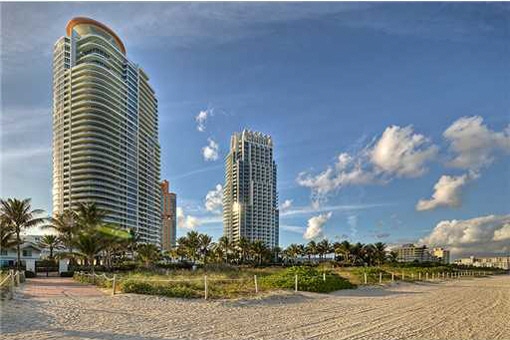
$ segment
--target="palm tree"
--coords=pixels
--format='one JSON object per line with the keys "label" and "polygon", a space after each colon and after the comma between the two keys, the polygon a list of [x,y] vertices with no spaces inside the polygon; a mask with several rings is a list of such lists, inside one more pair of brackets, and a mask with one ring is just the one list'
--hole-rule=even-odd
{"label": "palm tree", "polygon": [[194,231],[189,231],[186,236],[184,245],[185,247],[187,256],[191,259],[193,264],[197,261],[195,260],[199,257],[200,243],[200,236],[198,232]]}
{"label": "palm tree", "polygon": [[16,236],[17,260],[16,266],[18,270],[20,270],[21,260],[20,251],[21,239],[20,235],[23,230],[38,226],[43,223],[46,219],[35,217],[35,216],[43,213],[43,210],[37,209],[31,210],[31,200],[27,199],[19,200],[10,198],[6,200],[0,199],[0,218],[12,229]]}
{"label": "palm tree", "polygon": [[311,256],[313,256],[314,257],[314,259],[318,252],[317,251],[317,246],[316,242],[312,240],[306,245],[305,250],[307,256],[308,254],[308,258],[310,262]]}
{"label": "palm tree", "polygon": [[390,251],[387,256],[388,261],[390,261],[392,263],[396,263],[398,260],[398,252],[393,250],[394,251]]}
{"label": "palm tree", "polygon": [[346,240],[342,241],[344,242],[338,243],[336,244],[334,248],[335,254],[336,254],[341,256],[344,263],[344,264],[348,264],[351,258],[351,253],[352,245]]}
{"label": "palm tree", "polygon": [[358,243],[352,245],[350,251],[351,261],[352,265],[357,265],[362,264],[363,256],[363,244],[359,242],[356,242]]}
{"label": "palm tree", "polygon": [[87,264],[91,266],[91,272],[95,274],[95,258],[105,247],[105,243],[101,239],[98,232],[94,231],[90,232],[83,232],[79,234],[75,237],[73,241],[73,245],[76,250],[74,254],[86,260]]}
{"label": "palm tree", "polygon": [[9,248],[13,247],[17,244],[16,237],[15,233],[14,232],[4,220],[0,220],[0,249]]}
{"label": "palm tree", "polygon": [[77,222],[77,217],[76,213],[72,210],[65,210],[64,212],[55,214],[55,216],[49,219],[50,223],[42,226],[42,229],[51,229],[56,231],[59,235],[59,237],[62,242],[68,249],[69,253],[72,253],[73,249],[72,247],[73,239],[79,231],[79,226]]}
{"label": "palm tree", "polygon": [[372,265],[375,259],[376,250],[373,244],[366,244],[362,246],[361,256],[364,262],[365,263],[369,266],[373,266]]}
{"label": "palm tree", "polygon": [[222,250],[221,251],[222,255],[224,255],[225,259],[225,263],[228,263],[229,261],[229,253],[231,252],[232,246],[228,237],[224,236],[223,236],[219,238],[218,241],[217,247]]}
{"label": "palm tree", "polygon": [[324,239],[318,243],[317,246],[317,251],[321,260],[325,257],[325,255],[330,253],[331,249],[331,243],[326,239]]}
{"label": "palm tree", "polygon": [[40,245],[44,248],[49,248],[50,253],[49,258],[53,260],[53,250],[60,244],[60,240],[58,236],[56,235],[47,234],[42,237],[40,241]]}
{"label": "palm tree", "polygon": [[209,235],[205,234],[200,234],[199,237],[199,252],[201,256],[205,265],[206,261],[206,260],[210,250],[211,242],[212,244],[212,239]]}
{"label": "palm tree", "polygon": [[139,261],[143,263],[146,268],[150,268],[151,265],[160,259],[161,255],[159,248],[156,245],[152,244],[140,244],[137,248],[137,257]]}
{"label": "palm tree", "polygon": [[258,262],[259,266],[262,262],[262,259],[268,249],[267,248],[263,241],[259,240],[256,240],[252,242],[251,246],[251,250],[254,255],[255,259],[258,259]]}
{"label": "palm tree", "polygon": [[86,203],[79,203],[76,210],[77,222],[82,229],[92,229],[102,224],[104,220],[107,215],[107,211],[104,210],[98,207],[95,202],[88,202]]}
{"label": "palm tree", "polygon": [[237,247],[239,248],[241,257],[241,263],[243,263],[246,261],[250,251],[251,243],[247,238],[243,237],[241,237],[238,242]]}
{"label": "palm tree", "polygon": [[382,242],[378,242],[373,245],[375,251],[374,258],[377,265],[381,265],[384,263],[386,256],[386,244]]}

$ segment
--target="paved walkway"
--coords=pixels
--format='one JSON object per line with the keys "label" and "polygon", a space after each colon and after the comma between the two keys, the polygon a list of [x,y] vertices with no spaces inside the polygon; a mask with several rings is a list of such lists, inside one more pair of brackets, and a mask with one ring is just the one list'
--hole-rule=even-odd
{"label": "paved walkway", "polygon": [[76,282],[71,278],[51,277],[40,277],[35,278],[27,279],[27,282],[22,287],[24,288],[18,293],[24,298],[34,298],[39,299],[61,297],[98,297],[106,295],[93,285],[87,285]]}

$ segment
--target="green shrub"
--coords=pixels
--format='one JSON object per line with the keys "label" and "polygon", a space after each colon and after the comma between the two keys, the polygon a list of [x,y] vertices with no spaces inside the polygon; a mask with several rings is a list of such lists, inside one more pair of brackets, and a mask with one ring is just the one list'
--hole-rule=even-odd
{"label": "green shrub", "polygon": [[147,282],[133,281],[129,280],[122,283],[122,288],[123,292],[127,293],[131,293],[151,295],[158,295],[170,297],[193,298],[198,298],[203,297],[203,287],[201,291],[200,288],[187,283],[167,284],[163,284]]}
{"label": "green shrub", "polygon": [[295,289],[295,275],[298,275],[298,291],[304,291],[326,293],[343,289],[350,289],[356,287],[345,279],[334,273],[326,273],[326,281],[323,280],[323,273],[312,267],[292,267],[271,275],[260,278],[262,288],[272,288]]}
{"label": "green shrub", "polygon": [[65,271],[67,272],[62,272],[60,273],[60,277],[73,277],[74,275],[74,271]]}
{"label": "green shrub", "polygon": [[27,271],[29,270],[25,271],[25,278],[35,278],[36,276],[36,274],[32,271]]}

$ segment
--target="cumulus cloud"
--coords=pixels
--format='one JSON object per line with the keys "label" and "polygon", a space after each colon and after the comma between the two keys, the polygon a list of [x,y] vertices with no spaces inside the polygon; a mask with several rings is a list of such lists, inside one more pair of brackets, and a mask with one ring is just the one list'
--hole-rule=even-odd
{"label": "cumulus cloud", "polygon": [[214,190],[209,191],[206,195],[205,200],[205,206],[206,210],[211,212],[218,213],[221,211],[223,200],[223,188],[221,184],[217,184]]}
{"label": "cumulus cloud", "polygon": [[352,155],[348,153],[340,153],[333,166],[329,166],[323,171],[316,175],[305,172],[298,174],[297,183],[302,186],[310,188],[312,193],[312,199],[316,205],[324,200],[332,193],[346,186],[387,183],[396,177],[417,177],[427,172],[427,163],[434,158],[438,150],[437,146],[430,143],[429,139],[420,134],[415,133],[412,126],[403,127],[395,126],[389,126],[383,133],[379,139],[375,141],[374,145],[368,145],[359,153]]}
{"label": "cumulus cloud", "polygon": [[494,160],[497,154],[501,152],[510,153],[510,124],[505,131],[497,132],[492,130],[485,125],[482,117],[477,116],[471,117],[462,117],[456,121],[444,131],[443,136],[449,143],[449,149],[453,156],[448,165],[459,168],[477,170],[490,165]]}
{"label": "cumulus cloud", "polygon": [[287,212],[291,208],[293,204],[293,200],[289,199],[287,199],[281,204],[279,209],[281,213]]}
{"label": "cumulus cloud", "polygon": [[470,255],[496,253],[505,253],[510,251],[510,215],[496,216],[498,215],[488,215],[465,220],[444,220],[438,223],[431,233],[426,237],[420,240],[419,243],[427,244],[430,246],[441,246],[450,248],[455,255]]}
{"label": "cumulus cloud", "polygon": [[465,174],[461,176],[453,176],[445,175],[441,176],[438,182],[434,186],[434,192],[431,199],[423,199],[419,200],[416,206],[416,210],[421,211],[434,209],[442,206],[445,207],[456,207],[460,206],[461,200],[461,193],[462,187],[466,185],[471,180],[478,176],[475,174]]}
{"label": "cumulus cloud", "polygon": [[197,124],[197,130],[201,132],[204,132],[206,128],[206,123],[207,119],[213,115],[213,110],[211,109],[207,109],[209,110],[203,110],[199,112],[195,118],[195,120]]}
{"label": "cumulus cloud", "polygon": [[199,219],[193,216],[189,215],[185,215],[184,211],[181,207],[177,207],[176,213],[177,217],[177,225],[179,228],[190,229],[194,229],[200,225],[201,224]]}
{"label": "cumulus cloud", "polygon": [[208,145],[202,148],[202,152],[204,160],[207,161],[216,161],[218,158],[219,145],[212,138],[208,138]]}
{"label": "cumulus cloud", "polygon": [[391,126],[386,128],[381,137],[371,152],[371,161],[379,170],[390,175],[395,175],[399,177],[417,177],[427,172],[426,163],[436,156],[438,149],[435,145],[431,145],[429,140],[421,134],[414,133],[412,126],[403,127],[395,126]]}
{"label": "cumulus cloud", "polygon": [[329,212],[327,213],[318,215],[318,216],[311,217],[308,221],[306,230],[303,236],[304,239],[309,240],[321,238],[324,236],[323,231],[324,226],[331,217],[333,212]]}

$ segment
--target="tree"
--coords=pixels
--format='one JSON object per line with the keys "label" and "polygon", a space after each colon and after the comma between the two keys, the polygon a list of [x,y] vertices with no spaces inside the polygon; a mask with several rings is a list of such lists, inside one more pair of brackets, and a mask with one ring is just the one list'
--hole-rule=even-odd
{"label": "tree", "polygon": [[199,253],[202,258],[205,265],[206,261],[206,260],[209,254],[211,245],[212,243],[212,239],[209,235],[205,234],[200,234],[199,237]]}
{"label": "tree", "polygon": [[14,247],[17,243],[16,236],[14,232],[7,223],[6,221],[2,220],[0,220],[0,249],[10,248]]}
{"label": "tree", "polygon": [[246,238],[245,237],[241,237],[237,245],[238,249],[239,248],[241,259],[241,263],[244,263],[248,258],[251,246],[251,242]]}
{"label": "tree", "polygon": [[102,224],[107,215],[107,211],[104,210],[98,207],[95,202],[89,202],[85,203],[79,203],[76,210],[77,222],[82,229],[92,229]]}
{"label": "tree", "polygon": [[336,244],[334,247],[335,254],[340,255],[344,264],[349,264],[351,259],[351,253],[352,245],[346,240],[344,241]]}
{"label": "tree", "polygon": [[359,242],[355,244],[351,245],[350,251],[351,263],[353,266],[359,265],[363,263],[363,244]]}
{"label": "tree", "polygon": [[161,258],[161,253],[159,249],[156,245],[152,244],[140,244],[137,248],[137,259],[144,264],[144,265],[147,269]]}
{"label": "tree", "polygon": [[393,250],[394,251],[390,251],[387,256],[388,261],[392,263],[396,263],[398,260],[398,252]]}
{"label": "tree", "polygon": [[20,235],[23,230],[38,226],[46,220],[35,216],[42,214],[44,210],[36,209],[32,210],[31,205],[31,199],[25,199],[22,200],[10,198],[6,200],[0,199],[0,219],[12,229],[16,236],[16,241],[17,259],[16,266],[19,271],[21,267],[21,258],[20,251],[21,239]]}
{"label": "tree", "polygon": [[258,259],[258,265],[262,264],[262,260],[268,249],[262,240],[256,240],[252,242],[251,247],[251,251],[253,254],[255,259]]}
{"label": "tree", "polygon": [[184,245],[186,252],[187,257],[192,260],[193,264],[195,263],[197,258],[199,257],[200,243],[200,236],[198,232],[194,231],[189,231],[191,232],[188,232],[184,240]]}
{"label": "tree", "polygon": [[325,255],[331,252],[331,246],[330,242],[326,239],[323,239],[318,243],[316,247],[317,249],[317,253],[318,253],[321,260],[325,257]]}
{"label": "tree", "polygon": [[373,245],[375,250],[374,257],[375,262],[377,265],[381,265],[385,262],[386,256],[386,244],[382,242],[378,242]]}
{"label": "tree", "polygon": [[57,235],[47,234],[42,237],[40,241],[40,246],[44,248],[49,248],[50,253],[49,258],[53,260],[53,252],[55,248],[59,245],[61,241]]}
{"label": "tree", "polygon": [[55,216],[49,219],[49,224],[42,225],[42,229],[51,229],[57,232],[62,243],[68,248],[68,252],[71,253],[73,252],[73,246],[72,248],[73,239],[79,231],[79,226],[77,222],[77,217],[76,213],[72,210],[65,210],[64,212],[55,214]]}
{"label": "tree", "polygon": [[222,256],[221,258],[225,260],[225,264],[229,262],[229,255],[232,249],[232,245],[230,241],[227,236],[223,236],[218,239],[217,248],[220,249]]}
{"label": "tree", "polygon": [[361,257],[365,264],[369,265],[367,266],[372,266],[373,262],[374,262],[375,258],[376,251],[374,246],[371,244],[366,244],[362,246],[361,255]]}
{"label": "tree", "polygon": [[91,266],[91,271],[94,275],[95,271],[95,258],[105,247],[105,242],[100,238],[100,234],[95,230],[90,230],[92,231],[83,232],[77,235],[73,240],[73,247],[77,250],[73,253],[77,256],[82,258],[86,260],[87,264]]}
{"label": "tree", "polygon": [[318,252],[317,250],[317,246],[316,242],[312,240],[306,245],[305,250],[307,257],[308,255],[309,262],[311,258],[313,255],[314,259]]}

